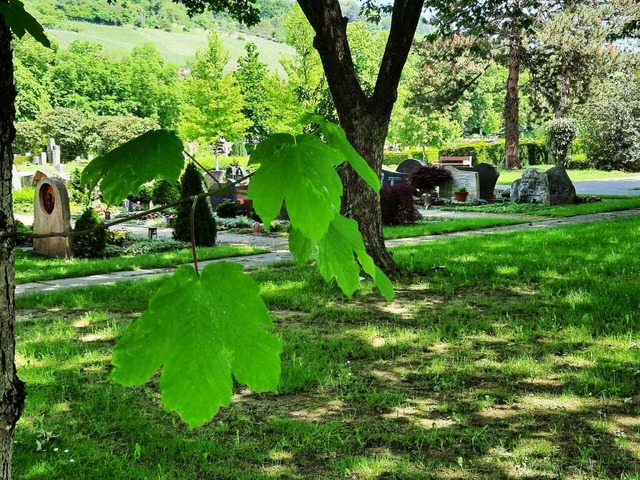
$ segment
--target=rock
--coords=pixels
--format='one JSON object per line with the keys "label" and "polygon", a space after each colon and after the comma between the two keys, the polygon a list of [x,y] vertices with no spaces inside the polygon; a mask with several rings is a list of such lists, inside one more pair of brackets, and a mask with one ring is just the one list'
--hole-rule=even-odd
{"label": "rock", "polygon": [[517,203],[533,203],[550,205],[550,196],[549,181],[545,172],[541,172],[536,169],[528,169],[523,175],[521,179],[515,181],[511,187],[511,200]]}
{"label": "rock", "polygon": [[550,199],[550,204],[553,205],[576,204],[576,190],[565,169],[560,166],[555,166],[545,172],[548,179]]}

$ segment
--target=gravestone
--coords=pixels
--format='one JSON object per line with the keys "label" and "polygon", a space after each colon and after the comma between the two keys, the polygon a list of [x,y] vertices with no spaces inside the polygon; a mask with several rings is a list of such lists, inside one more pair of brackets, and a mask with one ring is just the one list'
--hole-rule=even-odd
{"label": "gravestone", "polygon": [[479,192],[480,199],[488,201],[493,199],[494,192],[497,181],[500,175],[497,168],[493,165],[486,163],[479,163],[473,167],[473,171],[479,172]]}
{"label": "gravestone", "polygon": [[550,205],[576,204],[576,190],[565,169],[560,166],[555,166],[545,172],[548,179],[549,189]]}
{"label": "gravestone", "polygon": [[419,160],[415,159],[407,159],[400,163],[397,168],[395,172],[403,173],[407,174],[420,167],[425,166],[425,163]]}
{"label": "gravestone", "polygon": [[14,164],[12,167],[12,189],[17,191],[21,191],[22,189],[21,179],[18,172],[16,165]]}
{"label": "gravestone", "polygon": [[61,153],[60,148],[55,142],[54,138],[50,138],[47,144],[46,150],[47,162],[52,164],[55,167],[60,164]]}
{"label": "gravestone", "polygon": [[247,174],[246,170],[240,166],[231,166],[226,169],[225,173],[227,180],[235,181],[244,178]]}
{"label": "gravestone", "polygon": [[532,203],[550,205],[550,196],[549,181],[545,172],[541,172],[534,168],[526,171],[521,178],[515,181],[511,186],[511,201],[518,203]]}
{"label": "gravestone", "polygon": [[232,181],[227,181],[219,187],[215,186],[212,188],[215,190],[221,189],[225,189],[225,193],[218,194],[214,194],[209,197],[210,202],[212,210],[215,212],[219,204],[226,200],[229,200],[237,203],[237,197],[236,193],[234,189],[236,183]]}
{"label": "gravestone", "polygon": [[[64,183],[59,179],[43,177],[37,182],[35,188],[33,234],[67,233],[71,231],[70,220],[70,211],[68,194]],[[50,237],[48,238],[34,238],[33,247],[36,252],[49,257],[69,257],[73,255],[71,237]]]}
{"label": "gravestone", "polygon": [[452,166],[444,166],[443,168],[451,174],[452,178],[439,187],[439,198],[454,198],[454,192],[462,187],[466,188],[468,195],[468,200],[477,200],[480,198],[479,179],[479,173],[476,171],[464,171]]}
{"label": "gravestone", "polygon": [[407,174],[399,172],[395,172],[388,170],[381,170],[381,185],[384,189],[384,187],[390,187],[400,183],[406,182]]}
{"label": "gravestone", "polygon": [[39,158],[38,165],[43,166],[45,166],[47,163],[47,153],[45,152],[41,152],[39,156]]}

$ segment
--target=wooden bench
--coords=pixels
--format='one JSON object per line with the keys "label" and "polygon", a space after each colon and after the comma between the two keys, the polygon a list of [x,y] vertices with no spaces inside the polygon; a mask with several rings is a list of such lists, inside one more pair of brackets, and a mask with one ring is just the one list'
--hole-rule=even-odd
{"label": "wooden bench", "polygon": [[472,165],[472,156],[443,156],[439,158],[438,165],[443,166],[449,166],[458,167],[456,166],[471,167]]}

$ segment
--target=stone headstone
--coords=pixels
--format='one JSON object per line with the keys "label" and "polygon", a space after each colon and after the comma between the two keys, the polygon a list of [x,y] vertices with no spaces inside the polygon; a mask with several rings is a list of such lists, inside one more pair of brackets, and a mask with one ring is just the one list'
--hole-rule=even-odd
{"label": "stone headstone", "polygon": [[57,167],[61,165],[61,151],[59,146],[55,145],[52,151],[52,166]]}
{"label": "stone headstone", "polygon": [[228,181],[221,186],[225,189],[225,193],[218,194],[214,194],[209,197],[211,206],[214,212],[219,204],[226,200],[230,200],[236,202],[238,199],[234,189],[235,185],[235,181]]}
{"label": "stone headstone", "polygon": [[226,169],[225,174],[227,179],[230,180],[239,180],[247,175],[246,171],[243,167],[239,166],[231,166]]}
{"label": "stone headstone", "polygon": [[414,170],[422,166],[425,166],[425,163],[419,160],[415,159],[407,159],[400,163],[397,168],[396,171],[400,173],[406,173],[406,174],[410,173]]}
{"label": "stone headstone", "polygon": [[548,177],[545,172],[541,172],[536,169],[530,169],[524,172],[522,177],[514,182],[511,187],[511,201],[518,203],[533,203],[550,205],[550,194]]}
{"label": "stone headstone", "polygon": [[448,181],[439,187],[439,194],[440,198],[454,198],[454,192],[463,187],[467,189],[468,193],[468,200],[477,200],[480,198],[479,179],[479,173],[475,171],[464,171],[454,167],[448,166],[443,166],[444,169],[450,172],[452,179]]}
{"label": "stone headstone", "polygon": [[22,186],[21,181],[16,165],[14,164],[12,167],[12,189],[18,191],[22,190]]}
{"label": "stone headstone", "polygon": [[45,152],[41,152],[38,164],[41,166],[43,166],[47,164],[47,153]]}
{"label": "stone headstone", "polygon": [[381,172],[381,185],[383,188],[393,186],[399,183],[406,182],[407,174],[399,172],[395,172],[383,169]]}
{"label": "stone headstone", "polygon": [[480,163],[472,167],[474,171],[478,172],[479,176],[479,192],[480,199],[488,201],[493,199],[494,192],[497,181],[500,175],[497,168],[493,165],[486,163]]}
{"label": "stone headstone", "polygon": [[50,138],[48,142],[46,147],[47,163],[49,163],[53,164],[53,161],[54,153],[53,153],[57,146],[54,139]]}
{"label": "stone headstone", "polygon": [[[69,197],[64,183],[59,179],[43,177],[37,183],[35,187],[33,234],[67,233],[71,231]],[[36,252],[49,257],[69,257],[73,255],[71,237],[49,237],[47,238],[34,238],[33,247]]]}
{"label": "stone headstone", "polygon": [[560,166],[555,166],[545,172],[548,179],[550,200],[550,205],[576,204],[576,190],[565,169]]}
{"label": "stone headstone", "polygon": [[125,212],[131,212],[132,210],[132,205],[131,200],[129,200],[128,198],[123,201],[123,208]]}

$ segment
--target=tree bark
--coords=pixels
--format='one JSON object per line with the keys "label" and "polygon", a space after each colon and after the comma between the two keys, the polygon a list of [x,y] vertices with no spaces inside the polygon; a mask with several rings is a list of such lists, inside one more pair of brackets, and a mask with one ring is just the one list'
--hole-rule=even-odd
{"label": "tree bark", "polygon": [[[376,173],[380,176],[383,160],[383,151],[392,110],[397,97],[397,89],[421,14],[424,0],[398,0],[394,2],[391,26],[388,39],[373,95],[367,98],[357,77],[347,38],[347,18],[343,16],[338,0],[297,0],[315,32],[314,46],[319,53],[340,122],[349,140]],[[377,265],[386,272],[392,273],[396,271],[396,266],[384,245],[379,198],[349,166],[345,166],[342,174],[344,186],[343,210],[357,220],[367,251]]]}
{"label": "tree bark", "polygon": [[521,169],[519,154],[519,77],[522,54],[522,30],[518,21],[515,20],[510,32],[510,47],[508,61],[508,77],[506,91],[504,115],[505,119],[505,139],[506,161],[505,167],[509,169]]}
{"label": "tree bark", "polygon": [[11,461],[15,426],[22,412],[25,396],[24,384],[18,379],[15,362],[15,338],[14,331],[15,315],[14,296],[15,284],[14,241],[6,234],[14,230],[14,222],[12,206],[12,170],[13,158],[11,146],[15,133],[13,121],[15,113],[15,89],[13,83],[13,70],[11,44],[11,32],[0,15],[0,183],[0,356],[0,396],[2,401],[0,405],[0,479],[11,480]]}

